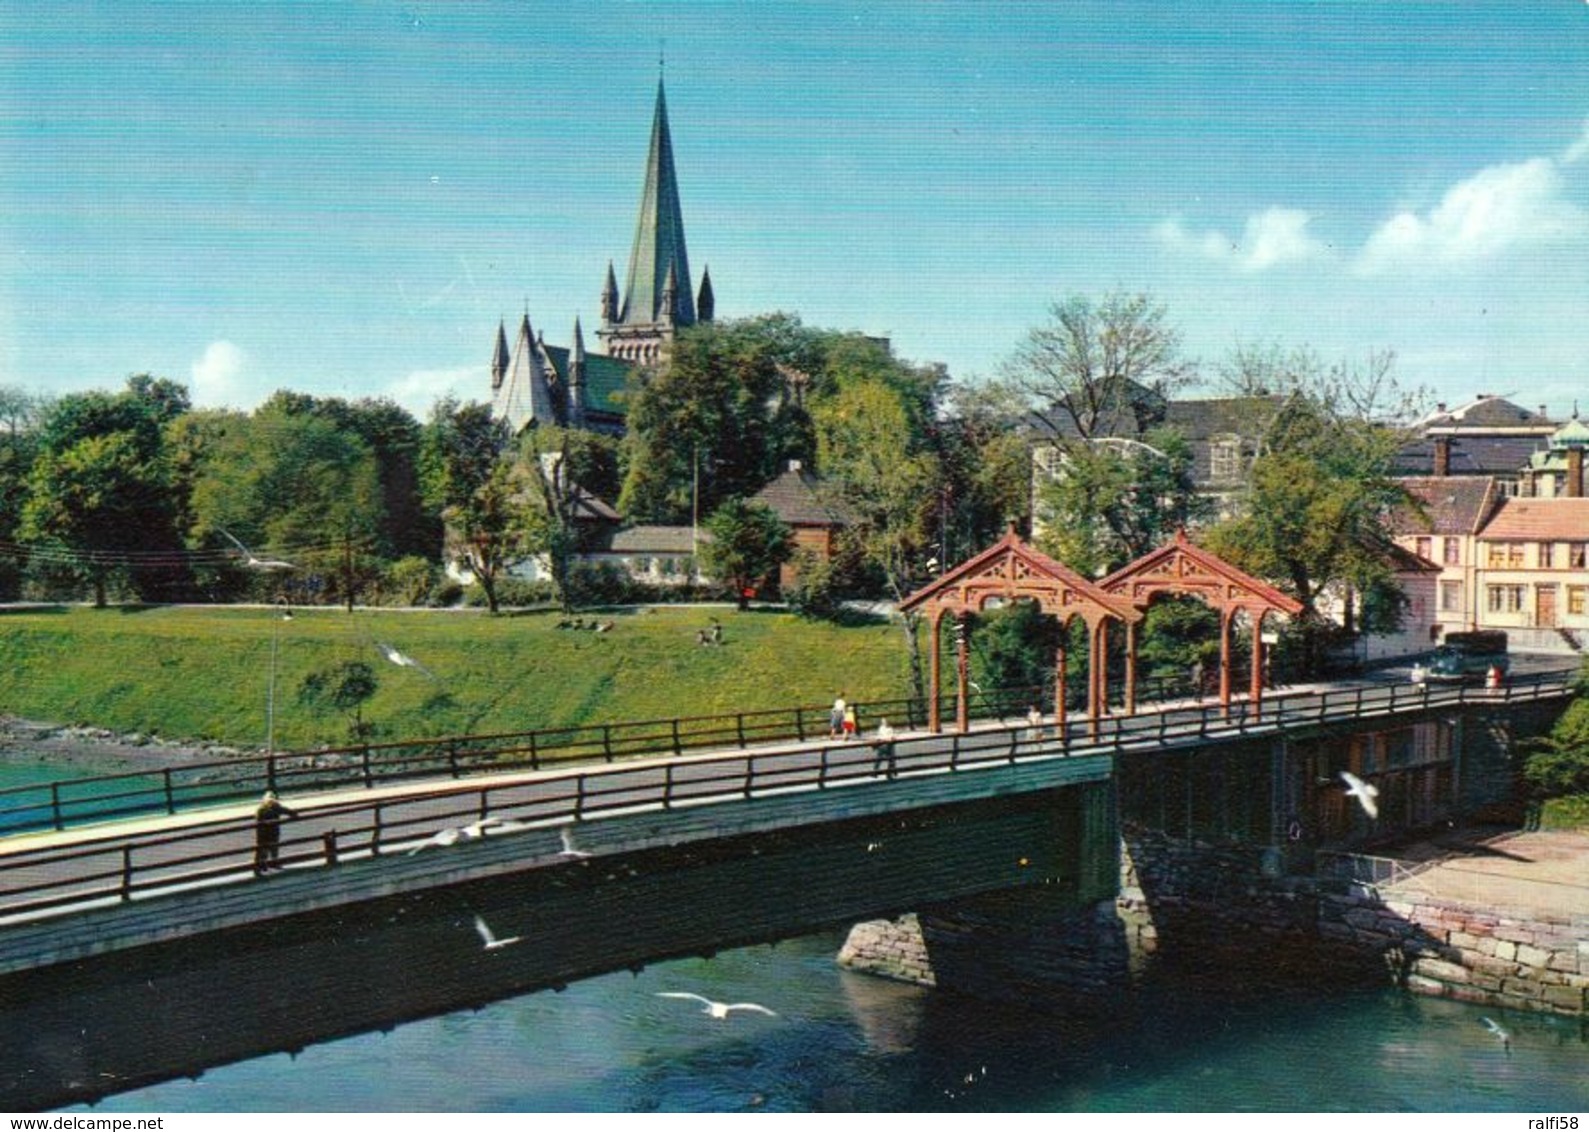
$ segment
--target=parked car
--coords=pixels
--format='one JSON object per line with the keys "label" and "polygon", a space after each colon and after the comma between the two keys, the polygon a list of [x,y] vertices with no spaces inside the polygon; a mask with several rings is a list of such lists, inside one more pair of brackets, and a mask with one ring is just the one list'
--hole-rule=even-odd
{"label": "parked car", "polygon": [[1456,682],[1471,679],[1484,679],[1493,667],[1503,675],[1509,670],[1508,639],[1504,630],[1450,632],[1428,660],[1427,678],[1433,681]]}

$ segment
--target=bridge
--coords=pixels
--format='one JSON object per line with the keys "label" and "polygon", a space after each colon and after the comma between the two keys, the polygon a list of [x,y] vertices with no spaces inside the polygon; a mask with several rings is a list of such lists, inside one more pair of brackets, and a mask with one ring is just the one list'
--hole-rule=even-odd
{"label": "bridge", "polygon": [[[668,729],[665,751],[566,766],[456,759],[428,777],[377,776],[363,762],[340,766],[332,783],[292,777],[287,761],[270,767],[298,816],[285,826],[280,872],[255,874],[252,803],[167,807],[106,822],[74,823],[57,807],[45,828],[0,838],[0,975],[10,1022],[0,1046],[0,1098],[19,1108],[63,1103],[231,1060],[675,956],[697,954],[999,892],[1025,892],[1043,908],[1079,908],[1113,898],[1118,880],[1118,791],[1131,776],[1238,755],[1257,760],[1250,832],[1277,844],[1289,837],[1283,799],[1287,748],[1323,738],[1558,708],[1573,691],[1568,673],[1521,676],[1500,689],[1363,682],[1233,702],[1166,701],[1147,711],[1089,717],[1086,727],[989,720],[949,733],[907,730],[888,745],[800,738],[691,750]],[[474,936],[475,916],[521,943],[487,951]],[[248,1003],[241,1025],[215,1027],[217,1015],[236,1019],[238,1002]]]}

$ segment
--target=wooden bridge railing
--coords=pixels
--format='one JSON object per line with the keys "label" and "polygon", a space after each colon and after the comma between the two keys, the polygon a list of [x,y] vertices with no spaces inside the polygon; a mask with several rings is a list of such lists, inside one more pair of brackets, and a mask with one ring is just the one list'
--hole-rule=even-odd
{"label": "wooden bridge railing", "polygon": [[[1476,703],[1492,706],[1563,697],[1574,689],[1570,672],[1519,678],[1503,689],[1385,685],[1304,694],[1224,711],[1217,704],[1105,719],[1095,737],[1074,727],[1066,742],[1023,723],[965,733],[909,735],[884,746],[874,740],[602,765],[471,786],[463,784],[323,806],[300,806],[282,841],[282,864],[292,867],[333,866],[349,858],[415,852],[438,831],[495,818],[485,837],[583,822],[617,812],[728,802],[772,793],[852,787],[897,777],[968,772],[1017,762],[1157,749],[1170,751],[1249,736]],[[254,825],[251,817],[196,822],[178,831],[118,835],[112,828],[70,844],[0,851],[0,922],[85,903],[123,901],[176,885],[248,879],[253,875]]]}
{"label": "wooden bridge railing", "polygon": [[[165,768],[77,778],[0,790],[0,836],[157,813],[173,814],[259,796],[265,789],[297,793],[353,786],[371,788],[424,778],[453,778],[518,769],[539,770],[572,764],[689,753],[712,748],[744,748],[771,743],[820,739],[828,733],[829,707],[799,706],[784,709],[500,733],[441,737],[320,750],[241,756]],[[928,713],[921,699],[895,699],[857,703],[857,725],[865,732],[885,718],[902,731],[924,726]],[[1048,700],[1039,688],[1011,687],[979,692],[973,700],[973,719],[988,720],[1022,716],[1031,704]],[[1185,694],[1185,687],[1160,680],[1144,698]]]}

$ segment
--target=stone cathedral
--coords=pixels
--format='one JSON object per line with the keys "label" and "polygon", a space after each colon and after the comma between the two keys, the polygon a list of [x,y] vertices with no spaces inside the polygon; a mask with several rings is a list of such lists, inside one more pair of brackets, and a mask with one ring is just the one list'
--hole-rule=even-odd
{"label": "stone cathedral", "polygon": [[699,292],[693,291],[663,86],[659,81],[639,212],[622,295],[610,260],[601,293],[601,327],[596,333],[603,352],[586,352],[580,320],[576,319],[568,347],[548,345],[525,312],[510,350],[505,324],[499,324],[490,368],[494,415],[508,422],[515,435],[540,421],[621,434],[625,412],[617,399],[634,367],[658,363],[678,329],[713,319],[714,299],[708,271],[703,271]]}

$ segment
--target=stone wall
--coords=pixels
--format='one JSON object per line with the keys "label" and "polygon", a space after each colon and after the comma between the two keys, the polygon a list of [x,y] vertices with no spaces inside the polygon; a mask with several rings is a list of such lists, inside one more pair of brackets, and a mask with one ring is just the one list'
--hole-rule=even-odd
{"label": "stone wall", "polygon": [[1382,956],[1397,979],[1413,992],[1515,1009],[1582,1015],[1589,1014],[1589,921],[1579,918],[1509,914],[1421,896],[1382,898],[1374,889],[1353,884],[1342,891],[1324,893],[1318,902],[1318,936]]}
{"label": "stone wall", "polygon": [[996,998],[1064,997],[1071,1000],[1106,999],[1156,978],[1217,980],[1246,986],[1327,980],[1338,984],[1392,981],[1415,992],[1516,1009],[1589,1016],[1589,920],[1511,914],[1426,898],[1385,897],[1369,886],[1285,872],[1281,849],[1171,839],[1159,834],[1131,833],[1122,842],[1120,891],[1117,899],[1093,905],[1043,906],[1044,889],[981,896],[886,921],[856,925],[838,959],[844,966],[909,982]]}

